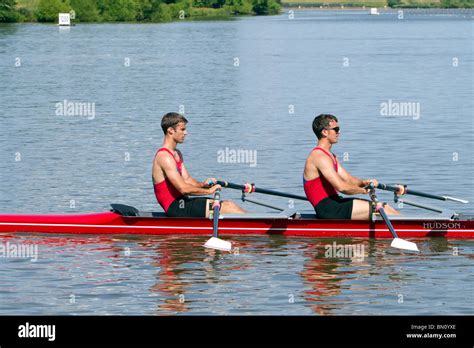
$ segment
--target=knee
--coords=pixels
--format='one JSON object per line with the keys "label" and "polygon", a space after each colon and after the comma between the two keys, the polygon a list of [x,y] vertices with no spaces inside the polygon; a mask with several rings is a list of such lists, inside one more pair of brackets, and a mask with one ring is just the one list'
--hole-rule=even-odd
{"label": "knee", "polygon": [[386,209],[388,213],[393,214],[399,214],[399,212],[394,208],[387,204],[385,208]]}
{"label": "knee", "polygon": [[222,200],[222,205],[226,207],[231,208],[235,207],[236,205],[233,201],[227,200],[223,201]]}

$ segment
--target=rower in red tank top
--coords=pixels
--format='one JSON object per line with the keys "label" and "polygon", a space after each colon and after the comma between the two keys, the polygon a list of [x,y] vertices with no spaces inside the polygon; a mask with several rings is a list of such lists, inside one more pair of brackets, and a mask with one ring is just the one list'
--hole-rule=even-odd
{"label": "rower in red tank top", "polygon": [[[328,197],[332,196],[337,195],[337,191],[334,188],[323,176],[320,176],[311,180],[307,180],[303,177],[304,186],[304,190],[308,199],[313,207],[317,206],[319,202]],[[329,157],[333,162],[335,171],[338,172],[338,166],[335,154],[330,154],[325,150],[316,146],[312,151],[321,151]]]}
{"label": "rower in red tank top", "polygon": [[[177,113],[170,112],[163,116],[161,123],[161,127],[164,133],[164,140],[162,146],[156,153],[153,163],[152,174],[152,178],[155,195],[158,202],[164,210],[167,216],[174,217],[209,217],[209,207],[213,200],[208,197],[189,197],[192,196],[203,196],[213,194],[220,186],[215,184],[217,179],[209,178],[203,182],[199,182],[189,175],[184,163],[182,154],[176,149],[177,145],[183,143],[187,133],[186,127],[187,121],[185,117]],[[230,213],[243,213],[246,211],[231,201],[222,201],[221,206],[221,213],[225,214]]]}
{"label": "rower in red tank top", "polygon": [[[157,200],[164,210],[166,213],[170,205],[176,200],[180,198],[184,197],[173,185],[166,176],[163,181],[154,184],[154,192]],[[166,148],[161,148],[156,152],[164,151],[170,154],[173,158],[176,163],[176,168],[180,176],[182,176],[182,164],[183,162],[181,156],[177,161],[175,156],[171,151]]]}
{"label": "rower in red tank top", "polygon": [[[338,193],[340,192],[347,195],[364,194],[368,194],[368,189],[364,188],[372,182],[377,186],[377,181],[374,179],[361,179],[351,176],[340,164],[335,155],[331,154],[331,149],[332,145],[338,142],[340,128],[336,117],[328,114],[321,114],[316,117],[313,122],[313,130],[318,139],[318,143],[306,160],[303,177],[304,189],[307,197],[314,208],[318,218],[327,219],[339,219],[370,220],[373,208],[370,200],[351,198],[343,198]],[[390,215],[399,214],[396,210],[386,204],[385,211]]]}

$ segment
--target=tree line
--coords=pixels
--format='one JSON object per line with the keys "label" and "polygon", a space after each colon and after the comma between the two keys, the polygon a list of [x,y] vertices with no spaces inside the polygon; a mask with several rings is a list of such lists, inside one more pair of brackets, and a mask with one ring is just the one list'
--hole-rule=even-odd
{"label": "tree line", "polygon": [[80,22],[142,22],[164,22],[195,17],[227,17],[241,15],[267,15],[278,14],[281,8],[280,0],[41,0],[37,1],[31,0],[0,0],[0,22],[58,22],[58,13],[62,13],[74,11],[75,21]]}

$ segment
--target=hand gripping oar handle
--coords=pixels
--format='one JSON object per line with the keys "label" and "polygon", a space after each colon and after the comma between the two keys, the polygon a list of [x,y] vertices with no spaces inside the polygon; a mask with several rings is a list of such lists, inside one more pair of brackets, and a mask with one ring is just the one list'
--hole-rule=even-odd
{"label": "hand gripping oar handle", "polygon": [[309,200],[304,196],[297,195],[271,190],[266,189],[258,188],[253,184],[249,184],[241,185],[224,181],[217,181],[217,184],[222,185],[220,186],[234,189],[239,190],[246,193],[251,193],[253,192],[265,194],[277,196],[307,201]]}
{"label": "hand gripping oar handle", "polygon": [[[445,196],[435,195],[414,190],[408,189],[406,185],[399,185],[403,187],[403,193],[401,194],[408,194],[433,199],[445,201],[449,201],[448,200],[466,204],[470,202],[469,201],[461,199]],[[399,186],[386,185],[386,184],[379,183],[376,188],[380,189],[395,192],[399,192],[400,188]]]}

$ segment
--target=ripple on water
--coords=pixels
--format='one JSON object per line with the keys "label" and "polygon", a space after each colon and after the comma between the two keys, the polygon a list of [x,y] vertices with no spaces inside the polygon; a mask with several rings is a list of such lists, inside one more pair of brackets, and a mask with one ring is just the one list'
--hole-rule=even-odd
{"label": "ripple on water", "polygon": [[[415,10],[405,15],[425,19],[408,21],[393,32],[396,16],[367,16],[365,11],[302,11],[290,27],[284,17],[243,18],[233,21],[160,25],[98,24],[83,26],[73,34],[51,35],[51,25],[0,26],[2,81],[7,88],[0,89],[2,105],[0,139],[0,211],[11,212],[66,213],[108,210],[112,201],[127,203],[145,210],[158,210],[149,179],[150,161],[162,138],[156,117],[185,104],[191,134],[182,146],[187,168],[198,178],[214,175],[240,182],[251,180],[272,189],[302,194],[301,175],[303,163],[315,140],[310,125],[313,115],[326,110],[340,117],[341,139],[334,150],[350,173],[377,177],[387,182],[405,182],[422,191],[438,190],[473,201],[472,168],[472,137],[456,137],[455,149],[443,126],[445,115],[456,114],[457,129],[472,129],[472,61],[464,61],[454,70],[450,64],[451,51],[459,57],[471,57],[471,21],[463,11],[436,18],[435,22]],[[0,235],[0,242],[38,244],[38,261],[0,258],[0,314],[128,314],[132,315],[201,314],[472,314],[473,241],[416,240],[422,252],[417,256],[389,248],[389,240],[284,238],[280,236],[259,237],[245,236],[229,238],[239,247],[238,255],[204,250],[205,237],[62,236]],[[420,119],[380,116],[380,104],[388,100],[399,102],[420,101],[422,113]],[[65,99],[96,103],[96,118],[56,116],[54,104]],[[246,163],[216,163],[216,144],[223,148],[257,150],[258,163],[253,167]],[[330,257],[324,254],[333,242],[365,246],[364,258]],[[116,62],[132,44],[136,53],[128,70]],[[2,64],[11,60],[11,51],[28,57],[20,69]],[[473,206],[441,202],[440,207],[470,214]],[[348,52],[358,52],[348,68],[335,63]],[[396,144],[398,149],[387,156],[378,150],[376,144]],[[208,141],[209,125],[216,121],[226,125],[212,133],[215,141]],[[258,198],[283,208],[290,202],[274,197]],[[242,63],[237,70],[229,60],[237,46]],[[240,200],[240,193],[228,190],[222,193],[225,199]],[[309,209],[305,202],[293,202],[298,209]],[[21,153],[22,161],[14,161],[13,154]],[[381,193],[381,199],[392,200],[392,195]],[[361,45],[369,36],[374,44]],[[402,128],[404,132],[389,132],[385,130]],[[294,105],[294,114],[289,114],[289,104]],[[260,30],[270,23],[272,30]],[[115,76],[113,85],[106,77]],[[246,205],[248,209],[267,210]],[[123,160],[127,152],[131,161]]]}

